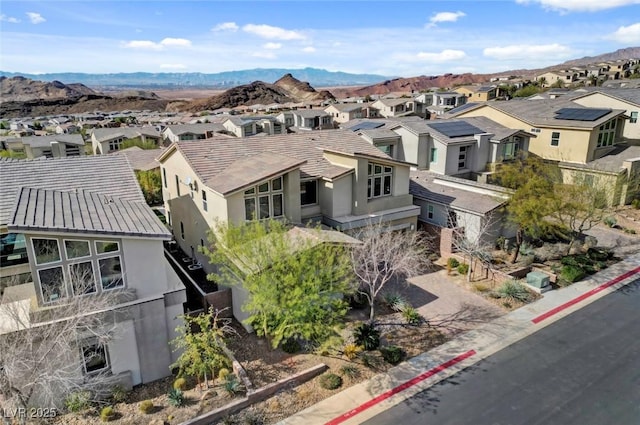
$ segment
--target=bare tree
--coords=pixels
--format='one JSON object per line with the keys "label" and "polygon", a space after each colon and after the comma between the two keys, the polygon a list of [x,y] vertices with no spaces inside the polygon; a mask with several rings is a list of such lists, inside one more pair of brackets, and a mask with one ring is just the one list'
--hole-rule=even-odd
{"label": "bare tree", "polygon": [[[71,267],[67,280],[58,282],[75,296],[63,296],[52,304],[45,307],[32,306],[35,300],[11,296],[11,286],[6,289],[0,311],[0,410],[17,412],[17,419],[23,423],[28,419],[24,414],[31,407],[61,409],[65,398],[72,393],[86,391],[93,400],[103,398],[111,391],[114,381],[108,370],[106,343],[117,337],[119,313],[113,308],[117,303],[126,299],[128,295],[120,290],[98,293],[92,272],[82,267]],[[4,418],[7,424],[13,419]]]}
{"label": "bare tree", "polygon": [[456,251],[462,253],[464,259],[469,258],[469,263],[466,278],[468,282],[470,282],[478,262],[488,270],[491,266],[492,252],[496,235],[496,230],[500,223],[496,214],[490,213],[483,217],[477,217],[477,221],[466,215],[456,217],[458,228],[454,235],[453,242],[453,246]]}
{"label": "bare tree", "polygon": [[387,283],[394,279],[406,278],[414,276],[425,270],[431,264],[427,257],[430,251],[429,240],[421,231],[394,231],[383,224],[374,224],[364,227],[354,236],[363,243],[351,248],[351,261],[353,270],[359,281],[359,293],[366,297],[370,307],[370,322],[374,322],[375,314],[375,300]]}

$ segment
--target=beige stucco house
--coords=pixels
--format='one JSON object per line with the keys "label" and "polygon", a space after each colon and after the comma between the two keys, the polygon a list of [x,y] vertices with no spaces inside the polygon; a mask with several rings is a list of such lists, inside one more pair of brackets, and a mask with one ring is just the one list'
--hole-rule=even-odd
{"label": "beige stucco house", "polygon": [[621,137],[628,140],[640,140],[640,89],[621,89],[600,88],[590,91],[578,90],[574,93],[577,94],[572,98],[574,102],[585,107],[598,108],[605,108],[623,110],[628,118],[625,122]]}
{"label": "beige stucco house", "polygon": [[334,122],[339,123],[344,123],[354,119],[364,118],[367,112],[362,108],[367,106],[360,103],[335,103],[337,104],[332,104],[326,107],[324,110],[327,113],[332,117]]}
{"label": "beige stucco house", "polygon": [[96,128],[91,130],[91,141],[94,154],[108,154],[120,150],[123,143],[129,139],[139,139],[143,142],[151,142],[159,146],[161,138],[160,133],[154,127],[149,126],[145,127],[124,127],[102,128]]}
{"label": "beige stucco house", "polygon": [[5,144],[8,150],[17,153],[23,153],[27,158],[32,159],[40,157],[55,158],[63,157],[80,156],[85,155],[85,142],[80,134],[55,134],[57,135],[35,136],[29,136],[7,140]]}
{"label": "beige stucco house", "polygon": [[469,102],[479,102],[492,100],[496,98],[498,94],[498,90],[497,86],[491,86],[481,85],[477,86],[474,85],[470,86],[462,86],[454,89],[455,92],[465,95],[468,99]]}
{"label": "beige stucco house", "polygon": [[371,107],[377,110],[379,115],[386,118],[397,117],[414,113],[414,102],[413,98],[383,98],[377,100],[371,104]]}

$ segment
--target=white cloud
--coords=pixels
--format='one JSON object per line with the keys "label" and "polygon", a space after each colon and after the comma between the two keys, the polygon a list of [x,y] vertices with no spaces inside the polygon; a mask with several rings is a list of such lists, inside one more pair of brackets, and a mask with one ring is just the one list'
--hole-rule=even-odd
{"label": "white cloud", "polygon": [[272,52],[256,52],[251,55],[253,57],[265,59],[275,59],[278,57]]}
{"label": "white cloud", "polygon": [[446,49],[440,52],[420,52],[415,55],[415,58],[422,61],[443,62],[459,60],[465,58],[467,54],[463,51],[459,50]]}
{"label": "white cloud", "polygon": [[621,43],[630,44],[640,44],[640,22],[627,26],[621,26],[613,33],[606,37]]}
{"label": "white cloud", "polygon": [[274,50],[279,49],[282,47],[282,44],[280,43],[269,42],[265,44],[264,43],[263,48],[268,49]]}
{"label": "white cloud", "polygon": [[174,64],[161,64],[160,67],[162,69],[169,69],[180,70],[185,69],[188,67],[186,65],[178,63]]}
{"label": "white cloud", "polygon": [[268,39],[291,40],[299,40],[306,39],[304,35],[298,32],[277,27],[263,24],[259,25],[251,24],[247,24],[242,27],[243,31],[256,35],[260,37]]}
{"label": "white cloud", "polygon": [[603,10],[636,4],[640,4],[640,0],[516,0],[516,2],[522,4],[539,3],[543,8],[563,12],[591,12]]}
{"label": "white cloud", "polygon": [[33,12],[27,12],[26,14],[32,24],[39,24],[45,22],[46,20],[41,14]]}
{"label": "white cloud", "polygon": [[192,43],[191,42],[190,40],[181,38],[165,38],[159,43],[163,46],[170,47],[190,47]]}
{"label": "white cloud", "polygon": [[312,46],[307,46],[302,49],[302,51],[308,53],[312,53],[316,51],[316,48]]}
{"label": "white cloud", "polygon": [[485,48],[483,51],[483,56],[498,60],[525,59],[530,59],[536,57],[543,57],[547,60],[552,59],[562,59],[567,58],[573,53],[569,47],[554,43],[555,44],[537,45],[514,45],[491,47]]}
{"label": "white cloud", "polygon": [[10,17],[4,14],[0,14],[0,21],[11,23],[15,23],[14,24],[22,22],[17,18],[13,17]]}
{"label": "white cloud", "polygon": [[225,23],[220,23],[213,27],[211,31],[230,31],[234,32],[238,30],[239,29],[238,25],[234,22],[223,22]]}
{"label": "white cloud", "polygon": [[438,23],[443,22],[456,22],[460,18],[466,16],[465,12],[458,11],[456,12],[440,12],[433,15],[429,20],[429,26],[434,26]]}

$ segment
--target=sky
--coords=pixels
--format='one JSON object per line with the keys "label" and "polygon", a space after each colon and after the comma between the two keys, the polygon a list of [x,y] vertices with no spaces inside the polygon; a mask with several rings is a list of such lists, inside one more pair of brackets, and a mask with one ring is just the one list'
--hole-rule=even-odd
{"label": "sky", "polygon": [[335,71],[405,77],[449,73],[493,73],[516,69],[533,69],[557,64],[567,60],[611,52],[621,48],[640,46],[640,0],[568,0],[386,1],[189,1],[4,1],[0,2],[0,71],[34,73],[70,72],[97,73],[144,72],[199,72],[208,73],[257,68],[319,68]]}

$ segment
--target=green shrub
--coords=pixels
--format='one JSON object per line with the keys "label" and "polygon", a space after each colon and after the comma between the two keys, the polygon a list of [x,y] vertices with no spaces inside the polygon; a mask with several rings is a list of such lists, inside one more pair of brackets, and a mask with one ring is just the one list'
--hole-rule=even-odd
{"label": "green shrub", "polygon": [[364,366],[368,368],[373,369],[375,370],[379,368],[381,362],[379,358],[376,355],[368,353],[361,353],[360,357]]}
{"label": "green shrub", "polygon": [[328,390],[333,390],[341,387],[343,382],[342,378],[338,375],[331,373],[327,373],[320,376],[319,382],[321,387]]}
{"label": "green shrub", "polygon": [[447,265],[452,269],[454,269],[458,267],[460,263],[459,262],[456,258],[452,257],[449,257],[447,261]]}
{"label": "green shrub", "polygon": [[611,228],[614,227],[617,223],[617,219],[616,221],[615,217],[609,216],[607,217],[605,217],[603,221],[607,226]]}
{"label": "green shrub", "polygon": [[345,345],[343,349],[343,353],[347,359],[352,360],[354,360],[359,354],[363,349],[363,347],[359,345],[352,343],[350,343]]}
{"label": "green shrub", "polygon": [[375,325],[367,323],[360,323],[354,328],[353,335],[356,344],[362,346],[365,350],[370,351],[374,350],[378,348],[380,344],[380,331],[376,329]]}
{"label": "green shrub", "polygon": [[629,228],[625,228],[624,231],[625,233],[632,234],[636,234],[636,231],[633,229]]}
{"label": "green shrub", "polygon": [[469,265],[465,263],[457,265],[457,269],[458,273],[462,275],[466,275],[468,273],[469,269]]}
{"label": "green shrub", "polygon": [[143,400],[139,405],[139,409],[141,413],[147,414],[151,413],[154,407],[153,401],[149,400]]}
{"label": "green shrub", "polygon": [[226,391],[228,395],[232,397],[244,390],[244,388],[238,379],[234,374],[228,374],[223,385],[224,390]]}
{"label": "green shrub", "polygon": [[218,380],[221,381],[225,381],[228,375],[230,375],[231,372],[226,368],[221,368],[218,373]]}
{"label": "green shrub", "polygon": [[167,394],[169,404],[176,407],[183,407],[185,404],[185,399],[183,391],[179,389],[173,388]]}
{"label": "green shrub", "polygon": [[640,198],[636,198],[638,199],[634,199],[631,203],[632,207],[636,209],[640,209]]}
{"label": "green shrub", "polygon": [[342,375],[347,377],[351,379],[357,378],[360,374],[360,371],[357,366],[350,364],[345,364],[347,365],[344,365],[340,368],[340,372]]}
{"label": "green shrub", "polygon": [[380,351],[385,361],[393,365],[400,363],[404,359],[405,355],[404,351],[400,347],[393,345],[381,348]]}
{"label": "green shrub", "polygon": [[612,256],[612,252],[606,249],[603,249],[589,248],[587,252],[587,256],[595,261],[605,261],[609,260]]}
{"label": "green shrub", "polygon": [[410,325],[418,325],[423,322],[423,318],[415,308],[411,306],[406,306],[402,311],[402,315],[404,320]]}
{"label": "green shrub", "polygon": [[111,393],[111,398],[114,403],[121,403],[127,400],[128,392],[122,386],[118,385],[117,385],[112,388]]}
{"label": "green shrub", "polygon": [[112,406],[106,406],[101,410],[100,414],[100,418],[102,422],[108,422],[114,420],[116,416],[116,413]]}
{"label": "green shrub", "polygon": [[299,352],[301,349],[300,343],[296,339],[292,338],[288,338],[282,342],[281,347],[284,352],[291,354]]}
{"label": "green shrub", "polygon": [[564,265],[561,270],[560,277],[564,280],[570,283],[576,282],[581,279],[586,275],[583,269],[579,267],[571,265]]}
{"label": "green shrub", "polygon": [[404,307],[408,304],[406,300],[399,294],[395,293],[388,293],[384,295],[384,301],[386,305],[394,311],[402,311]]}
{"label": "green shrub", "polygon": [[68,411],[74,413],[84,410],[88,409],[91,405],[92,396],[89,391],[79,391],[71,394],[66,398],[65,402],[65,406]]}
{"label": "green shrub", "polygon": [[528,302],[531,298],[531,294],[524,285],[517,281],[513,280],[508,280],[498,287],[497,291],[496,291],[500,298],[505,298],[508,300],[516,300],[522,302]]}
{"label": "green shrub", "polygon": [[186,390],[187,385],[187,381],[186,379],[181,377],[182,378],[178,378],[174,381],[173,386],[174,389],[182,391]]}

